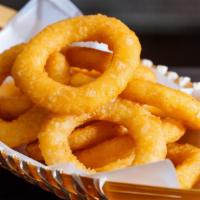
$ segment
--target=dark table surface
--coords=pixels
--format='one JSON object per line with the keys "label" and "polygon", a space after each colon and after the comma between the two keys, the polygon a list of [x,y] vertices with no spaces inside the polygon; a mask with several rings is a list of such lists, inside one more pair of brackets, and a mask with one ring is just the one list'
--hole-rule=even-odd
{"label": "dark table surface", "polygon": [[[176,71],[183,75],[187,75],[191,77],[195,81],[200,80],[200,67],[199,53],[200,39],[199,34],[181,34],[180,32],[171,34],[155,33],[151,34],[143,32],[139,32],[139,35],[143,48],[142,56],[146,58],[150,58],[157,64],[165,64],[171,66],[177,66],[175,67],[171,67],[171,69]],[[16,177],[6,170],[0,169],[0,199],[2,200],[21,199],[19,200],[36,199],[43,199],[54,200],[59,199],[51,194],[42,190],[36,186],[32,185],[17,177]],[[17,9],[21,8],[26,1],[27,0],[0,0],[0,4],[4,4]],[[79,3],[81,2],[77,0],[78,4],[85,12],[96,11],[95,4],[91,10],[87,10],[85,5]],[[74,0],[75,4],[77,2]]]}

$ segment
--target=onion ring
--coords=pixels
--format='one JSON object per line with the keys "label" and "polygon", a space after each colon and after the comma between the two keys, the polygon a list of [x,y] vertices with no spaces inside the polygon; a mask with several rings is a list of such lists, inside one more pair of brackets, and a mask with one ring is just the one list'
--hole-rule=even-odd
{"label": "onion ring", "polygon": [[157,83],[153,83],[149,81],[139,80],[132,80],[124,91],[121,96],[129,100],[158,107],[160,109],[164,112],[166,116],[176,119],[180,121],[187,126],[192,129],[199,129],[200,127],[200,102],[199,102],[191,96],[180,91],[166,87],[166,86]]}
{"label": "onion ring", "polygon": [[[147,163],[164,159],[166,155],[166,144],[159,119],[153,116],[139,105],[122,99],[118,99],[108,104],[102,107],[102,108],[92,115],[90,114],[85,114],[78,116],[54,116],[48,120],[42,129],[39,135],[39,143],[41,151],[47,165],[56,164],[54,163],[72,162],[83,170],[86,167],[73,155],[68,142],[68,138],[72,131],[78,126],[84,123],[89,120],[104,120],[113,122],[118,123],[128,128],[129,134],[134,138],[135,144],[135,148],[136,156],[133,164],[138,164]],[[144,149],[144,145],[148,147],[148,151]]]}
{"label": "onion ring", "polygon": [[[10,84],[6,88],[1,86],[0,91],[0,116],[4,119],[9,120],[17,117],[21,114],[25,113],[27,110],[33,106],[33,104],[28,97],[24,94],[20,92],[20,90],[13,85]],[[67,65],[68,66],[64,56],[60,53],[53,53],[49,58],[47,64],[47,68],[49,75],[56,79],[58,81],[63,82],[67,82],[69,78],[68,77],[68,72],[65,76],[64,72],[68,71]],[[13,64],[16,58],[19,54],[24,48],[26,44],[21,44],[15,46],[0,54],[0,83],[1,85],[6,78],[6,77],[10,75],[12,67]],[[18,95],[9,95],[7,91],[8,87],[9,86],[14,91],[18,91]],[[62,68],[62,70],[58,76],[58,71],[61,70]]]}
{"label": "onion ring", "polygon": [[36,139],[40,130],[40,128],[44,120],[43,120],[47,113],[42,109],[35,107],[25,113],[19,116],[17,119],[10,122],[5,121],[0,119],[0,141],[1,141],[10,147],[18,147],[18,146],[32,142]]}
{"label": "onion ring", "polygon": [[187,144],[181,144],[173,143],[168,145],[168,152],[167,157],[173,161],[175,163],[176,167],[176,171],[181,188],[188,189],[192,188],[192,187],[200,178],[200,149],[194,146]]}
{"label": "onion ring", "polygon": [[[52,25],[46,28],[31,40],[25,47],[22,53],[17,58],[14,64],[12,72],[14,78],[24,93],[28,94],[32,101],[43,107],[47,108],[53,112],[66,114],[67,113],[73,114],[88,113],[117,97],[124,89],[132,77],[133,73],[139,62],[140,50],[140,44],[136,36],[132,31],[130,34],[130,29],[118,20],[101,15],[91,15],[89,16],[82,16],[62,21]],[[60,84],[47,76],[44,72],[44,66],[47,59],[50,54],[68,45],[73,42],[82,41],[84,40],[98,40],[108,44],[114,52],[112,61],[107,69],[102,76],[93,82],[78,88],[74,88],[70,86]],[[55,42],[46,42],[47,38],[49,40]]]}

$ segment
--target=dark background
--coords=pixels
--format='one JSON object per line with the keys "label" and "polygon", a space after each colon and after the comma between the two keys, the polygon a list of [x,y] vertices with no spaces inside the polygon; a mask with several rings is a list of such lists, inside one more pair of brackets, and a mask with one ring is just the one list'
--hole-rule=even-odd
{"label": "dark background", "polygon": [[[85,14],[102,13],[120,18],[122,20],[139,35],[142,46],[142,57],[151,59],[156,64],[164,64],[168,66],[173,70],[175,70],[182,74],[191,76],[194,81],[200,80],[200,55],[199,57],[200,49],[200,0],[72,0],[83,12]],[[0,173],[0,199],[4,200],[17,199],[25,200],[26,199],[58,199],[49,193],[43,191],[35,186],[33,186],[5,171],[3,169]],[[16,9],[20,9],[25,4],[26,0],[0,0],[0,4],[6,5]]]}

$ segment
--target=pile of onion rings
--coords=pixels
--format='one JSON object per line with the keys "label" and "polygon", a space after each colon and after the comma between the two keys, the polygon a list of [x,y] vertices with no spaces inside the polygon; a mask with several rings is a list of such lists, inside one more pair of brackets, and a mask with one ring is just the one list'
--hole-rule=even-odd
{"label": "pile of onion rings", "polygon": [[[115,170],[127,167],[163,160],[168,158],[176,165],[177,176],[182,188],[192,188],[200,178],[200,148],[187,144],[179,144],[180,139],[192,129],[200,130],[200,103],[191,96],[179,91],[159,84],[153,71],[142,64],[140,60],[141,47],[138,39],[134,32],[117,19],[98,14],[96,15],[82,16],[58,22],[47,27],[25,44],[20,44],[9,49],[0,55],[0,140],[12,148],[17,148],[23,145],[24,153],[30,157],[47,165],[70,162],[87,173],[92,173]],[[88,47],[77,47],[73,42],[90,41],[108,44],[109,49],[108,53]]]}

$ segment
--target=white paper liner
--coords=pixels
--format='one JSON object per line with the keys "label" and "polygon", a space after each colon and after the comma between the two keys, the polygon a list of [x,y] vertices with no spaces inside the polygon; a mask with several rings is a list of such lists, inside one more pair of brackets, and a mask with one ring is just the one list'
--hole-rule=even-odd
{"label": "white paper liner", "polygon": [[179,184],[176,178],[176,173],[173,165],[170,160],[164,160],[166,161],[161,161],[153,163],[146,165],[142,165],[134,167],[129,167],[124,169],[118,170],[108,173],[98,173],[92,176],[91,177],[103,179],[105,181],[109,181],[123,183],[132,183],[144,185],[158,186],[163,187],[176,188],[180,185]]}
{"label": "white paper liner", "polygon": [[4,51],[4,50],[9,48],[14,45],[20,43],[25,42],[45,27],[50,24],[60,20],[73,17],[82,14],[80,10],[69,0],[31,0],[26,4],[8,24],[4,29],[4,30],[0,32],[0,52]]}
{"label": "white paper liner", "polygon": [[[32,36],[49,24],[65,18],[73,17],[81,14],[81,12],[73,3],[68,0],[31,0],[9,23],[6,27],[0,34],[0,52],[1,52],[16,44],[27,41]],[[179,187],[176,177],[175,169],[170,160],[163,161],[135,167],[130,167],[125,169],[104,173],[98,173],[89,177],[100,178],[102,186],[106,180],[115,181],[115,182],[134,183],[148,185],[168,187],[175,188]],[[194,95],[198,99],[200,99],[200,86],[197,91],[192,88],[185,89],[183,86],[187,80],[183,78],[182,84],[178,84],[173,81],[177,78],[176,73],[170,73],[166,67],[159,65],[156,70],[150,60],[145,59],[143,62],[146,67],[151,67],[155,73],[160,83],[176,89],[184,90],[188,93]],[[34,165],[46,168],[44,169],[59,170],[68,174],[76,174],[86,176],[90,176],[78,169],[71,163],[64,163],[51,166],[46,166],[18,152],[11,149],[1,142],[0,143],[0,151],[4,151],[7,155],[13,155],[18,158]],[[92,43],[90,42],[84,43],[80,42],[77,44],[73,44],[74,47],[78,45],[82,47],[92,48],[111,53],[111,52],[105,44]],[[198,134],[193,134],[195,143],[199,142],[200,136],[197,137]]]}

